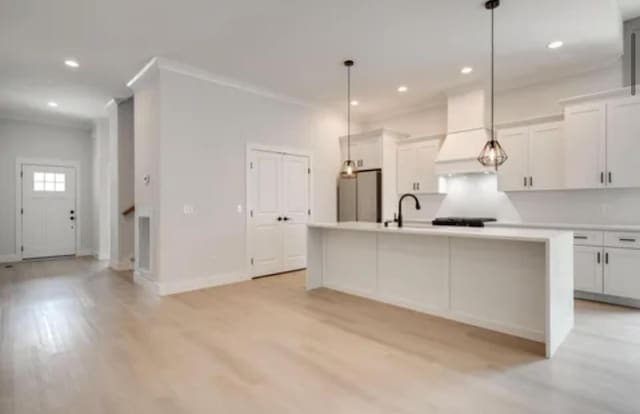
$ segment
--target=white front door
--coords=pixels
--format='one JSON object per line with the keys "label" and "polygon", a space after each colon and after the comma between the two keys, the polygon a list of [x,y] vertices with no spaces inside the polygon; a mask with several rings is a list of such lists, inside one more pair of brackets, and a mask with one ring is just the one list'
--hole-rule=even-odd
{"label": "white front door", "polygon": [[288,155],[267,151],[253,150],[251,154],[249,176],[249,248],[251,252],[252,273],[253,277],[285,272],[306,267],[306,228],[309,212],[309,162],[308,157]]}
{"label": "white front door", "polygon": [[22,254],[23,258],[31,258],[70,255],[74,255],[76,251],[76,229],[77,225],[76,192],[76,172],[74,167],[22,164]]}

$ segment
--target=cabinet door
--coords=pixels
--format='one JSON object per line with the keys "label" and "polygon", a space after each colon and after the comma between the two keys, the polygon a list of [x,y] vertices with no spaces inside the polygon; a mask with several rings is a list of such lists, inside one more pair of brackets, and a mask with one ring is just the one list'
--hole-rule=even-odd
{"label": "cabinet door", "polygon": [[564,152],[563,131],[561,123],[549,123],[532,126],[530,129],[529,148],[529,170],[530,180],[529,185],[531,189],[537,189],[541,190],[550,189],[562,189],[564,186]]}
{"label": "cabinet door", "polygon": [[439,193],[439,179],[435,172],[435,161],[439,151],[440,145],[439,141],[431,141],[422,143],[415,148],[415,166],[417,186],[418,193],[428,194]]}
{"label": "cabinet door", "polygon": [[574,290],[596,293],[603,293],[603,250],[601,247],[579,246],[574,246]]}
{"label": "cabinet door", "polygon": [[354,157],[354,159],[360,161],[359,166],[357,162],[357,168],[362,170],[377,169],[381,168],[382,164],[381,155],[381,141],[379,136],[375,138],[371,138],[360,140],[358,140]]}
{"label": "cabinet door", "polygon": [[502,129],[498,131],[498,140],[507,154],[509,158],[498,170],[498,187],[500,191],[519,191],[526,190],[528,181],[529,171],[529,127],[517,128]]}
{"label": "cabinet door", "polygon": [[417,161],[416,152],[413,146],[400,146],[397,151],[397,190],[399,194],[412,193],[416,191],[417,176],[416,169]]}
{"label": "cabinet door", "polygon": [[611,295],[635,299],[640,299],[640,250],[629,249],[607,248],[605,251],[606,259],[605,263],[604,286],[604,293]]}
{"label": "cabinet door", "polygon": [[603,102],[593,104],[568,107],[565,111],[565,147],[563,163],[565,170],[565,179],[566,187],[571,189],[588,188],[599,188],[604,186],[606,143],[606,106]]}
{"label": "cabinet door", "polygon": [[637,159],[637,155],[640,154],[640,99],[636,97],[619,99],[607,105],[607,186],[616,188],[633,187],[640,187],[640,164]]}

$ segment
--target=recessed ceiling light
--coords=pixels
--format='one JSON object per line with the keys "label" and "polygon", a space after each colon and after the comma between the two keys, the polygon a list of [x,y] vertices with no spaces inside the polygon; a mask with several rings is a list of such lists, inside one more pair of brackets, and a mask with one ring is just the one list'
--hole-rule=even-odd
{"label": "recessed ceiling light", "polygon": [[47,105],[50,107],[54,108],[58,107],[58,103],[54,101],[49,101]]}
{"label": "recessed ceiling light", "polygon": [[473,68],[469,67],[463,67],[460,72],[463,74],[470,74],[473,70]]}
{"label": "recessed ceiling light", "polygon": [[68,59],[64,62],[66,66],[73,68],[77,68],[79,67],[79,63],[75,60],[71,59]]}
{"label": "recessed ceiling light", "polygon": [[351,103],[352,106],[357,106],[359,105],[359,101],[355,100],[352,100]]}
{"label": "recessed ceiling light", "polygon": [[551,42],[546,46],[550,49],[557,49],[563,46],[563,42],[561,41],[555,41]]}
{"label": "recessed ceiling light", "polygon": [[408,87],[403,85],[401,87],[400,85],[397,89],[398,92],[403,93],[408,91]]}

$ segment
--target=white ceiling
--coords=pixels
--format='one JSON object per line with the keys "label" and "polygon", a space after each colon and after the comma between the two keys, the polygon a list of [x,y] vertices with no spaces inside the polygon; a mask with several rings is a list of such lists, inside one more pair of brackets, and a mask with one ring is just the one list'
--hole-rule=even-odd
{"label": "white ceiling", "polygon": [[[354,112],[362,119],[441,98],[447,89],[471,81],[488,78],[489,29],[490,15],[483,7],[483,0],[180,0],[76,0],[54,1],[28,0],[0,0],[0,111],[35,117],[83,121],[103,115],[104,104],[111,98],[129,96],[125,83],[153,56],[163,56],[303,100],[342,109],[344,97],[344,71],[341,60],[354,57],[353,94],[362,103]],[[620,0],[620,11],[616,0],[505,0],[496,13],[497,76],[502,89],[608,64],[621,55],[620,15],[631,17],[640,13],[640,0]],[[564,49],[548,51],[544,45],[556,38],[565,41]],[[64,58],[75,57],[82,66],[73,72],[63,65]],[[458,72],[463,65],[474,66],[474,74],[464,77]],[[409,85],[409,92],[401,96],[395,91],[399,84]],[[56,100],[60,106],[56,110],[47,107],[47,101]]]}

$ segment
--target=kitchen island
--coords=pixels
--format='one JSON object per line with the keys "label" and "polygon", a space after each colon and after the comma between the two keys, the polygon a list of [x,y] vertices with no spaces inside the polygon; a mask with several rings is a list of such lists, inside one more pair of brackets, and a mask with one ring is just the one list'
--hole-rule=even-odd
{"label": "kitchen island", "polygon": [[439,227],[409,228],[385,227],[377,223],[347,223],[314,223],[308,225],[308,249],[306,285],[307,290],[325,287],[538,342],[544,343],[546,357],[551,358],[573,327],[574,320],[573,287],[573,232],[536,229]]}

